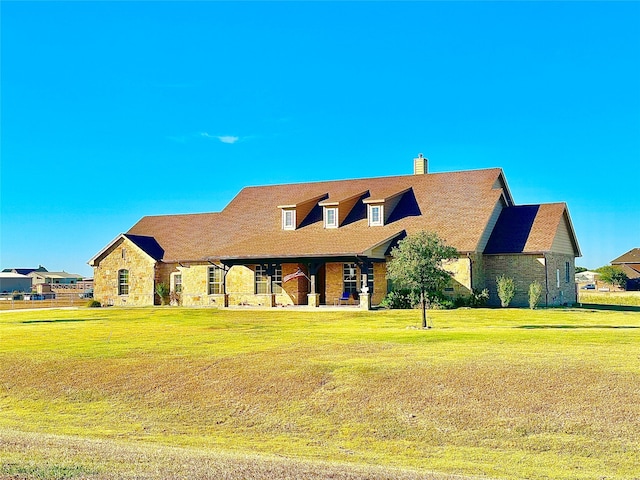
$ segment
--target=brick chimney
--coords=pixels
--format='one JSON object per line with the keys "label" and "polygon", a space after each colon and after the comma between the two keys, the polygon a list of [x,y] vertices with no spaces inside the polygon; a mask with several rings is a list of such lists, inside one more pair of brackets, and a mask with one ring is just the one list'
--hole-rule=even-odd
{"label": "brick chimney", "polygon": [[414,175],[418,175],[427,174],[428,170],[428,159],[424,157],[422,153],[419,153],[417,158],[414,158]]}

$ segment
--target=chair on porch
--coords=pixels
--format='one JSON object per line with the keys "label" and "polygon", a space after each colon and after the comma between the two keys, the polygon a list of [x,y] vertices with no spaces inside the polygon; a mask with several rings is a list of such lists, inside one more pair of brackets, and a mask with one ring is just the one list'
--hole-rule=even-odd
{"label": "chair on porch", "polygon": [[338,305],[341,305],[343,301],[347,303],[348,304],[350,297],[350,293],[348,292],[343,292],[341,297],[338,300]]}

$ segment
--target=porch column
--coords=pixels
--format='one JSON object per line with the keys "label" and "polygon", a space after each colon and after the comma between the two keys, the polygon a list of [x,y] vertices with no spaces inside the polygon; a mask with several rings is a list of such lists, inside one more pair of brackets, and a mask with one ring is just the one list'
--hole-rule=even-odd
{"label": "porch column", "polygon": [[275,265],[270,264],[264,265],[267,275],[267,286],[266,284],[267,292],[266,296],[267,298],[267,306],[272,307],[276,306],[275,295],[273,292],[272,284],[272,280],[275,272]]}
{"label": "porch column", "polygon": [[321,265],[317,263],[313,263],[308,265],[309,276],[310,280],[310,292],[308,295],[308,306],[315,307],[319,307],[320,299],[320,294],[316,291],[317,277],[317,272]]}
{"label": "porch column", "polygon": [[371,294],[369,291],[368,281],[369,271],[371,267],[371,262],[364,261],[360,264],[361,274],[361,287],[359,296],[360,302],[360,308],[364,310],[371,310]]}

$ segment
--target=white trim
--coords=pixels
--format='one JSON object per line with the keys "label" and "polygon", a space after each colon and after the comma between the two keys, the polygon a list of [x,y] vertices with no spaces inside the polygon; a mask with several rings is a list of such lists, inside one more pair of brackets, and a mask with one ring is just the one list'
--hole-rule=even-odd
{"label": "white trim", "polygon": [[[368,209],[368,218],[369,226],[384,226],[384,205],[381,204],[367,205]],[[373,212],[377,209],[378,211],[378,219],[374,221]]]}
{"label": "white trim", "polygon": [[282,209],[282,226],[283,230],[296,230],[296,209]]}
{"label": "white trim", "polygon": [[[323,207],[324,213],[324,227],[327,228],[338,228],[338,208],[336,207],[325,207],[327,206]],[[329,212],[333,212],[333,222],[329,223]]]}

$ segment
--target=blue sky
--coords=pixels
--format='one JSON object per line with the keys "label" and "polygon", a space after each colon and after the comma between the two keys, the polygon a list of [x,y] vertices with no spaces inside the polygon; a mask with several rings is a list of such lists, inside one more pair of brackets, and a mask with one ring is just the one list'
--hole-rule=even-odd
{"label": "blue sky", "polygon": [[145,215],[220,211],[243,186],[406,174],[412,173],[412,159],[421,151],[429,160],[430,172],[502,167],[517,204],[567,201],[583,255],[576,264],[595,269],[640,244],[640,2],[105,2],[2,2],[1,7],[1,143],[0,268],[43,266],[91,276],[87,260]]}

